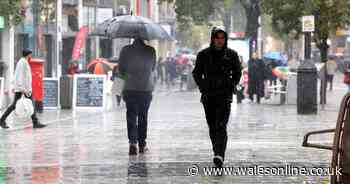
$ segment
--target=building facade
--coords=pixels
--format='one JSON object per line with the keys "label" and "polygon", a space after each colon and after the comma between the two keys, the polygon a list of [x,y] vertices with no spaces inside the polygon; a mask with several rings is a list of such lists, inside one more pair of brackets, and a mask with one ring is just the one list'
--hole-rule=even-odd
{"label": "building facade", "polygon": [[[160,24],[171,36],[175,37],[175,20],[174,3],[169,3],[165,2],[161,3],[157,0],[23,0],[21,4],[24,16],[24,20],[21,24],[14,26],[1,26],[1,17],[0,20],[0,66],[2,60],[7,67],[3,75],[8,83],[4,86],[10,90],[15,63],[21,56],[21,52],[25,47],[34,51],[33,56],[37,58],[41,58],[45,60],[44,77],[49,77],[58,78],[67,73],[70,62],[72,62],[72,53],[76,36],[80,29],[84,26],[88,27],[89,32],[86,36],[80,58],[78,60],[81,69],[85,69],[88,62],[95,58],[101,57],[106,58],[114,57],[118,58],[121,48],[130,43],[130,39],[119,39],[111,40],[98,37],[93,35],[97,25],[106,19],[119,15],[130,14],[147,17]],[[156,48],[158,56],[164,57],[170,54],[174,48],[175,42],[161,41],[153,41],[149,43]]]}

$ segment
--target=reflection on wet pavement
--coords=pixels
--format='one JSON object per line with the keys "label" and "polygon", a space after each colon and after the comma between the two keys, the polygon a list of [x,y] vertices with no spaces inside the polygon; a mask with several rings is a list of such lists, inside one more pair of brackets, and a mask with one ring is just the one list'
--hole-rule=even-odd
{"label": "reflection on wet pavement", "polygon": [[[28,128],[5,131],[0,129],[0,184],[42,184],[46,183],[55,184],[63,183],[70,184],[126,183],[128,184],[205,183],[301,183],[306,180],[312,183],[319,183],[329,177],[325,176],[203,176],[190,176],[187,169],[195,164],[200,167],[211,166],[212,153],[208,131],[198,93],[182,92],[184,93],[159,93],[155,95],[150,111],[148,140],[150,152],[146,154],[133,157],[128,157],[128,145],[124,107],[110,112],[81,112],[73,113],[69,111],[46,111],[41,118],[51,122],[47,128],[39,130]],[[244,104],[238,106],[233,103],[230,121],[228,127],[229,137],[226,165],[236,167],[257,165],[270,167],[275,166],[282,167],[288,164],[296,166],[315,167],[329,167],[332,152],[301,147],[302,140],[305,133],[309,131],[335,127],[335,122],[337,115],[337,105],[330,105],[331,108],[316,115],[306,116],[297,116],[295,106],[283,106]],[[331,144],[332,135],[325,137],[316,137],[313,141]]]}

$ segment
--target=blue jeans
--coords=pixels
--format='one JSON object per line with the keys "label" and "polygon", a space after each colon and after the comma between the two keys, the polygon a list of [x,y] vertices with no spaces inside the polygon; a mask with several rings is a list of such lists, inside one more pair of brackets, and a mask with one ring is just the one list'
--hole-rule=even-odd
{"label": "blue jeans", "polygon": [[145,146],[146,144],[147,132],[148,116],[148,112],[152,98],[152,93],[150,92],[128,91],[124,91],[123,94],[123,98],[126,104],[127,112],[127,123],[128,135],[129,143],[131,144],[135,144],[139,143],[139,146]]}
{"label": "blue jeans", "polygon": [[350,84],[347,84],[348,92],[350,92]]}

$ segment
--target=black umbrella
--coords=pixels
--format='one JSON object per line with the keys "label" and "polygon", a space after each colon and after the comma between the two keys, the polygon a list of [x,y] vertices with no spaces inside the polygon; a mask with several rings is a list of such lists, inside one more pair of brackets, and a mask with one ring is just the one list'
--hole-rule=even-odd
{"label": "black umbrella", "polygon": [[122,15],[124,16],[119,16],[108,19],[103,22],[104,23],[99,24],[96,30],[96,35],[103,36],[110,38],[139,38],[145,40],[172,40],[168,33],[158,24],[147,18],[139,16],[127,15]]}

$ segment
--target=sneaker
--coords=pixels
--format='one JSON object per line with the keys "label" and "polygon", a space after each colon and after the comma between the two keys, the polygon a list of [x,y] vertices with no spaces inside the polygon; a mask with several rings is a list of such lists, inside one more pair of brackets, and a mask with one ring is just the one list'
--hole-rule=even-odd
{"label": "sneaker", "polygon": [[9,125],[8,127],[6,121],[4,121],[0,120],[0,127],[4,129],[8,129],[9,127]]}
{"label": "sneaker", "polygon": [[137,155],[137,146],[134,144],[130,144],[129,149],[129,155]]}
{"label": "sneaker", "polygon": [[34,129],[38,129],[46,127],[47,126],[38,122],[37,123],[33,123],[33,127]]}
{"label": "sneaker", "polygon": [[213,161],[216,167],[220,168],[224,165],[223,164],[224,161],[222,157],[217,155],[217,157],[216,155],[213,159]]}

